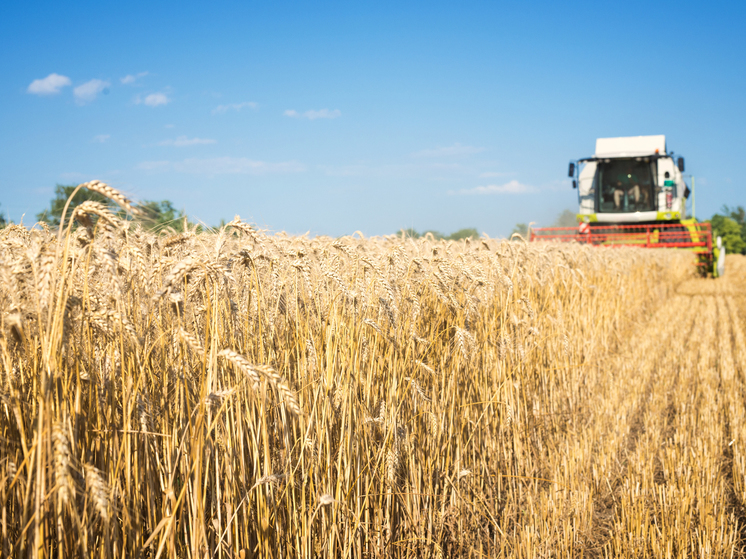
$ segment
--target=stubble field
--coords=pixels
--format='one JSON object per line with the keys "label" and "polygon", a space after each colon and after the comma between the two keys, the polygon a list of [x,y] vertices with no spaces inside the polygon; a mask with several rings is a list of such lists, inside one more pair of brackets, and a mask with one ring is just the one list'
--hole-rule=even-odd
{"label": "stubble field", "polygon": [[[484,239],[458,242],[353,236],[336,239],[264,234],[237,219],[218,232],[153,235],[91,203],[75,210],[76,229],[58,232],[10,226],[0,232],[0,555],[8,557],[605,557],[739,557],[746,543],[743,527],[746,498],[746,323],[746,257],[728,256],[726,276],[717,280],[696,278],[691,256],[675,251],[597,248]],[[93,185],[126,208],[131,207],[118,193]]]}

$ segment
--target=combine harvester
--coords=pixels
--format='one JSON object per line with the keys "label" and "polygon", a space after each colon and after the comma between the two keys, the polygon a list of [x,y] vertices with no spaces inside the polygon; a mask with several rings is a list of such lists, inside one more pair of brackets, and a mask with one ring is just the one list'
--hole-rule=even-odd
{"label": "combine harvester", "polygon": [[711,273],[714,278],[724,274],[725,249],[719,236],[713,246],[711,225],[686,217],[686,201],[691,191],[684,181],[684,158],[679,156],[675,163],[673,152],[667,152],[665,135],[597,139],[595,154],[590,157],[571,162],[568,175],[573,178],[573,188],[577,188],[579,200],[578,227],[529,228],[529,241],[547,241],[574,242],[603,246],[632,246],[648,248],[673,248],[693,251],[697,256],[697,263],[704,274]]}

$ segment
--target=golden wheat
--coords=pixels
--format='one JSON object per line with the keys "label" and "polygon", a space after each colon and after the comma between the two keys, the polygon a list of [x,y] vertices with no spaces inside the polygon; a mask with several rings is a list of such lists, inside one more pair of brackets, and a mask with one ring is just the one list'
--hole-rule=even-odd
{"label": "golden wheat", "polygon": [[[84,203],[70,215],[82,226],[57,232],[11,226],[0,231],[0,550],[1,556],[300,557],[635,557],[736,556],[746,543],[741,527],[746,505],[746,337],[744,333],[746,261],[729,256],[729,274],[719,281],[695,278],[688,253],[512,242],[482,238],[480,243],[353,236],[337,239],[265,234],[236,218],[216,233],[156,235],[96,204]],[[114,189],[98,182],[83,184],[135,214],[137,207]]]}

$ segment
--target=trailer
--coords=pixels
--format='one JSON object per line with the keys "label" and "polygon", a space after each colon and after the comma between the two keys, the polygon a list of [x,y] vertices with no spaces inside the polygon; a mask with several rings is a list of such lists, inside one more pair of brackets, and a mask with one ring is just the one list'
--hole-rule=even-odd
{"label": "trailer", "polygon": [[595,152],[593,156],[570,162],[569,171],[573,187],[578,190],[578,227],[529,228],[529,241],[575,242],[600,246],[634,246],[644,248],[668,248],[692,251],[697,255],[697,264],[704,273],[717,277],[724,273],[725,250],[719,237],[714,243],[710,224],[698,222],[686,215],[686,202],[692,192],[684,179],[685,159],[667,150],[665,135],[597,139]]}

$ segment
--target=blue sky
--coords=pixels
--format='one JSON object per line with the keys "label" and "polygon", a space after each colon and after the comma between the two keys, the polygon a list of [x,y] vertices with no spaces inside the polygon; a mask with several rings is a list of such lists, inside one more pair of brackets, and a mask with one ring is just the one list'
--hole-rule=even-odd
{"label": "blue sky", "polygon": [[13,220],[28,223],[48,204],[55,186],[99,178],[139,199],[168,200],[209,225],[238,215],[261,226],[297,234],[387,234],[409,227],[450,232],[469,226],[493,236],[507,235],[518,221],[548,225],[564,208],[575,209],[578,200],[566,177],[567,161],[592,154],[596,137],[665,133],[669,148],[686,157],[687,171],[697,176],[697,217],[709,217],[724,204],[746,204],[739,170],[746,148],[746,33],[746,8],[735,2],[468,2],[368,2],[352,3],[151,2],[99,3],[16,3],[4,5],[0,29],[0,209]]}

